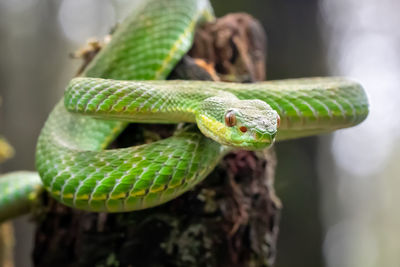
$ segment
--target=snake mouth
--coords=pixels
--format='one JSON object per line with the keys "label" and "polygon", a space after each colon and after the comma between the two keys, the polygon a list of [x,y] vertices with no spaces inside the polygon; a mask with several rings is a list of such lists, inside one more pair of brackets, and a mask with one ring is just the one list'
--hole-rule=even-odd
{"label": "snake mouth", "polygon": [[276,131],[270,131],[262,133],[257,131],[255,131],[253,135],[255,140],[258,142],[273,142],[275,138],[276,134]]}

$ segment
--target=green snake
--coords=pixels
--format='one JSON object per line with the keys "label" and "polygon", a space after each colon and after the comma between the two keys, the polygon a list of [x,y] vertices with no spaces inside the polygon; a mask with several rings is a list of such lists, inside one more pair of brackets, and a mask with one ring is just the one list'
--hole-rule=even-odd
{"label": "green snake", "polygon": [[[214,19],[211,7],[207,0],[148,0],[117,28],[109,44],[104,47],[86,69],[82,76],[72,80],[67,87],[64,98],[54,108],[43,128],[38,140],[36,155],[37,174],[32,172],[17,172],[4,175],[0,180],[0,221],[28,211],[43,188],[54,198],[67,206],[90,211],[122,212],[143,209],[162,204],[193,188],[211,172],[225,154],[235,149],[255,150],[268,148],[276,141],[324,133],[358,124],[365,119],[368,113],[368,102],[365,92],[359,84],[342,78],[309,78],[263,82],[251,84],[197,81],[163,81],[191,46],[195,29],[200,24]],[[186,128],[177,131],[172,137],[151,143],[127,148],[106,149],[129,122],[174,123],[186,122],[196,123],[199,130]]]}

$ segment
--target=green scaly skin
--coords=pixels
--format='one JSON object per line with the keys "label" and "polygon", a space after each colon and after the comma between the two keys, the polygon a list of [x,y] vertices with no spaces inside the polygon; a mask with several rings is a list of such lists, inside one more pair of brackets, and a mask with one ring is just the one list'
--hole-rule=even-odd
{"label": "green scaly skin", "polygon": [[38,196],[43,190],[43,186],[37,173],[35,172],[22,171],[18,171],[2,175],[0,179],[0,222],[10,219],[29,212],[33,208],[37,202]]}
{"label": "green scaly skin", "polygon": [[[196,25],[201,22],[212,19],[212,11],[207,0],[149,0],[141,10],[130,16],[116,31],[111,42],[102,50],[88,67],[83,76],[90,77],[73,79],[67,89],[65,98],[58,103],[46,122],[38,141],[36,159],[36,165],[41,178],[28,179],[26,184],[35,188],[23,194],[37,192],[41,184],[54,198],[71,207],[93,211],[121,212],[142,209],[161,204],[180,195],[204,179],[225,153],[233,149],[227,146],[249,149],[266,148],[274,142],[279,114],[281,122],[276,139],[281,140],[317,134],[355,125],[364,120],[368,113],[368,102],[363,89],[356,83],[339,78],[298,79],[246,84],[182,81],[141,81],[146,80],[163,80],[190,47]],[[110,143],[127,125],[127,121],[146,122],[196,122],[201,132],[220,143],[214,141],[195,130],[184,130],[167,139],[144,145],[120,149],[104,150]],[[12,199],[22,190],[14,189],[0,196],[0,218],[15,216],[6,208],[14,202],[21,203],[18,198]],[[0,180],[0,188],[12,188],[11,178],[18,179],[25,174],[17,173]],[[225,124],[224,117],[227,112],[234,112],[237,121],[235,126],[229,127]],[[243,125],[247,130],[244,134],[240,129]],[[129,82],[114,80],[142,80]]]}

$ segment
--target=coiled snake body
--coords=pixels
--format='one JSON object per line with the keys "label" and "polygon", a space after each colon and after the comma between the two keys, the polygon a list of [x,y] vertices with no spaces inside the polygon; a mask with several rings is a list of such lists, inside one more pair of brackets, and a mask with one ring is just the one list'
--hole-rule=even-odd
{"label": "coiled snake body", "polygon": [[[118,27],[111,41],[94,59],[81,77],[73,79],[68,86],[63,100],[58,103],[50,115],[39,137],[36,155],[36,166],[41,179],[34,173],[17,172],[5,175],[0,179],[0,220],[25,212],[43,186],[55,199],[69,206],[92,211],[122,212],[146,208],[161,204],[182,194],[204,179],[224,154],[235,148],[250,149],[262,149],[271,145],[274,141],[317,134],[355,125],[364,120],[368,112],[368,102],[362,87],[357,83],[340,78],[314,78],[274,81],[251,84],[242,84],[214,82],[174,81],[155,81],[165,79],[175,65],[191,46],[195,28],[201,22],[213,20],[212,10],[207,0],[151,0]],[[160,141],[133,147],[117,149],[106,149],[109,144],[127,125],[128,121],[167,123],[191,122],[196,123],[201,132],[194,130],[181,130],[171,137]]]}

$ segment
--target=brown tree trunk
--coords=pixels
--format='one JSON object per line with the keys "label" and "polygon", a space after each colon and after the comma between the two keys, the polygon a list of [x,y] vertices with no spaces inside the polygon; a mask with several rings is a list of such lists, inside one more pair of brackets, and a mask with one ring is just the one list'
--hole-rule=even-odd
{"label": "brown tree trunk", "polygon": [[[227,155],[205,181],[191,191],[174,200],[155,208],[128,213],[112,214],[86,212],[68,208],[44,196],[45,207],[37,227],[34,254],[34,266],[271,266],[274,261],[279,218],[280,202],[275,196],[273,186],[276,161],[274,150],[260,152],[240,151]],[[193,48],[171,74],[171,78],[206,79],[252,82],[264,79],[265,71],[265,35],[257,21],[245,14],[233,14],[220,19],[215,23],[206,25],[197,31]],[[126,146],[127,137],[137,136],[139,142],[150,131],[155,131],[162,136],[167,136],[174,130],[172,126],[133,124],[115,141],[114,146]]]}

